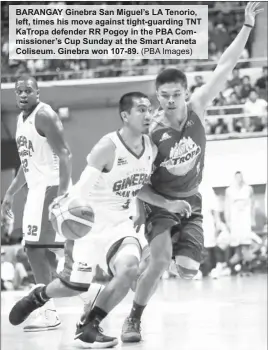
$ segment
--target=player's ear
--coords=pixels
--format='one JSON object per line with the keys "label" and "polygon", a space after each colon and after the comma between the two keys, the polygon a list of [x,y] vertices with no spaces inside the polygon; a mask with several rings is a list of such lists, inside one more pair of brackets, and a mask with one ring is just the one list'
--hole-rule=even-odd
{"label": "player's ear", "polygon": [[39,100],[40,96],[40,92],[39,88],[36,92],[38,100]]}
{"label": "player's ear", "polygon": [[187,100],[190,98],[190,93],[188,89],[188,87],[185,92],[185,96]]}
{"label": "player's ear", "polygon": [[122,111],[121,113],[121,117],[123,121],[123,122],[127,122],[128,120],[127,116],[128,118],[128,115],[126,111]]}

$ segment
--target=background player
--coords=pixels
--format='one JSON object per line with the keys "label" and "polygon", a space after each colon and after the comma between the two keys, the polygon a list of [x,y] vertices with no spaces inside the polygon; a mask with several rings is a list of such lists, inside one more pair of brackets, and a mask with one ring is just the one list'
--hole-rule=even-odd
{"label": "background player", "polygon": [[247,254],[247,250],[249,249],[252,242],[252,229],[255,225],[255,215],[253,195],[253,191],[252,187],[246,184],[241,172],[237,171],[235,175],[234,183],[226,189],[225,204],[225,217],[226,223],[230,232],[230,246],[234,248],[234,253],[229,262],[230,267],[233,268],[237,264],[243,261],[243,257]]}
{"label": "background player", "polygon": [[[117,338],[104,336],[99,329],[99,323],[126,295],[137,276],[141,252],[141,243],[130,219],[131,212],[130,205],[132,200],[150,175],[154,156],[153,150],[149,136],[143,134],[148,133],[151,117],[151,104],[147,96],[138,92],[134,92],[123,95],[119,103],[120,115],[123,121],[123,126],[120,131],[111,133],[103,137],[96,145],[87,158],[87,166],[83,172],[80,179],[71,191],[70,196],[79,196],[89,199],[93,206],[96,219],[92,230],[88,235],[75,241],[66,241],[65,250],[66,259],[64,268],[59,277],[47,286],[39,286],[15,305],[10,314],[10,320],[12,324],[20,324],[35,309],[39,307],[52,297],[60,297],[73,296],[87,290],[94,276],[94,267],[97,263],[104,269],[108,267],[108,271],[114,277],[98,297],[94,307],[86,319],[85,323],[77,324],[76,341],[81,345],[104,347],[109,347],[117,344]],[[183,212],[184,203],[182,203],[181,208]]]}
{"label": "background player", "polygon": [[[157,96],[162,110],[156,117],[152,124],[151,131],[152,140],[158,148],[158,154],[155,161],[155,168],[151,178],[151,186],[145,186],[139,197],[147,203],[148,217],[146,224],[147,237],[150,244],[150,260],[149,265],[138,282],[132,309],[124,324],[121,337],[123,342],[136,342],[141,340],[140,325],[140,319],[144,309],[155,289],[162,274],[169,266],[173,254],[176,256],[176,263],[178,272],[182,278],[189,279],[194,277],[199,268],[203,246],[202,216],[201,212],[202,200],[197,187],[201,183],[204,161],[206,140],[204,126],[204,112],[207,106],[218,94],[224,87],[228,77],[235,66],[245,46],[252,28],[254,27],[256,14],[261,11],[258,7],[258,3],[249,3],[245,10],[245,24],[233,42],[222,55],[216,68],[208,82],[195,91],[187,104],[187,79],[184,73],[176,69],[166,69],[159,74],[156,79]],[[175,201],[173,207],[165,204],[167,198],[186,199],[191,206],[192,214],[189,218],[178,216]],[[162,207],[157,207],[156,199],[162,200]]]}
{"label": "background player", "polygon": [[[35,282],[47,284],[52,280],[51,262],[55,260],[54,254],[49,251],[64,248],[64,239],[55,233],[48,218],[48,207],[54,198],[65,193],[68,188],[71,176],[71,154],[63,134],[63,126],[56,112],[47,104],[40,101],[38,85],[34,78],[27,76],[21,76],[17,81],[15,86],[16,102],[21,111],[17,121],[16,139],[18,151],[21,161],[21,165],[17,174],[7,191],[2,204],[2,216],[7,216],[12,209],[14,195],[27,183],[28,193],[23,216],[23,238],[30,264],[35,278]],[[24,327],[24,331],[42,331],[56,328],[61,325],[52,300],[33,322]]]}

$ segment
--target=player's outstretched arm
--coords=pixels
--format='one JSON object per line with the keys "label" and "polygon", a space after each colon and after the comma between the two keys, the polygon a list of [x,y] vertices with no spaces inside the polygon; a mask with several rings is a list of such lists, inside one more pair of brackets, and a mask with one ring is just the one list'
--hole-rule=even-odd
{"label": "player's outstretched arm", "polygon": [[223,90],[227,81],[228,77],[232,71],[240,57],[249,37],[251,30],[255,24],[255,16],[263,10],[259,8],[259,2],[251,2],[247,4],[245,11],[245,22],[242,28],[239,33],[235,39],[222,55],[216,68],[212,75],[211,79],[205,84],[194,92],[191,98],[191,102],[193,109],[197,112],[200,117],[202,117],[204,111],[207,106],[214,98],[218,96],[219,92]]}
{"label": "player's outstretched arm", "polygon": [[25,185],[26,181],[22,167],[21,165],[18,172],[16,176],[13,180],[8,189],[3,200],[1,208],[1,215],[4,216],[8,214],[8,211],[12,210],[13,199],[15,194]]}
{"label": "player's outstretched arm", "polygon": [[62,123],[56,112],[52,108],[48,107],[44,107],[39,110],[36,117],[36,129],[42,134],[46,137],[49,144],[55,153],[59,158],[59,171],[60,181],[59,185],[58,196],[60,196],[67,192],[70,183],[72,168],[72,164],[71,160],[72,156],[68,145],[64,137],[64,131]]}

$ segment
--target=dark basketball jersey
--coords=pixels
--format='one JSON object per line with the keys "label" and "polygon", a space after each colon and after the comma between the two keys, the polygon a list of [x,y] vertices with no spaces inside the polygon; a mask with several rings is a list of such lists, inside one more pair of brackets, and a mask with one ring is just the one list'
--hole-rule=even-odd
{"label": "dark basketball jersey", "polygon": [[205,131],[200,119],[192,109],[190,104],[188,104],[187,120],[184,125],[181,131],[176,130],[164,124],[163,112],[158,113],[154,120],[153,130],[151,132],[152,140],[158,148],[158,153],[154,165],[154,170],[151,176],[151,182],[154,189],[161,194],[178,197],[187,197],[195,192],[202,179],[202,173],[204,165],[204,159],[206,143]]}

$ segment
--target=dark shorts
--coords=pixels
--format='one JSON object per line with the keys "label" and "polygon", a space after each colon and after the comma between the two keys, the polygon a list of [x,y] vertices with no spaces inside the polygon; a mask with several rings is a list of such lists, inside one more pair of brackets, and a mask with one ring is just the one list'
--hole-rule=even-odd
{"label": "dark shorts", "polygon": [[202,259],[202,252],[204,248],[204,241],[202,223],[203,223],[202,208],[202,198],[199,193],[189,197],[180,199],[186,201],[192,206],[192,215],[188,218],[182,217],[178,214],[170,213],[165,209],[151,205],[146,203],[145,205],[147,216],[145,232],[146,239],[150,243],[157,236],[168,230],[170,230],[173,243],[173,256],[186,256],[200,263]]}

